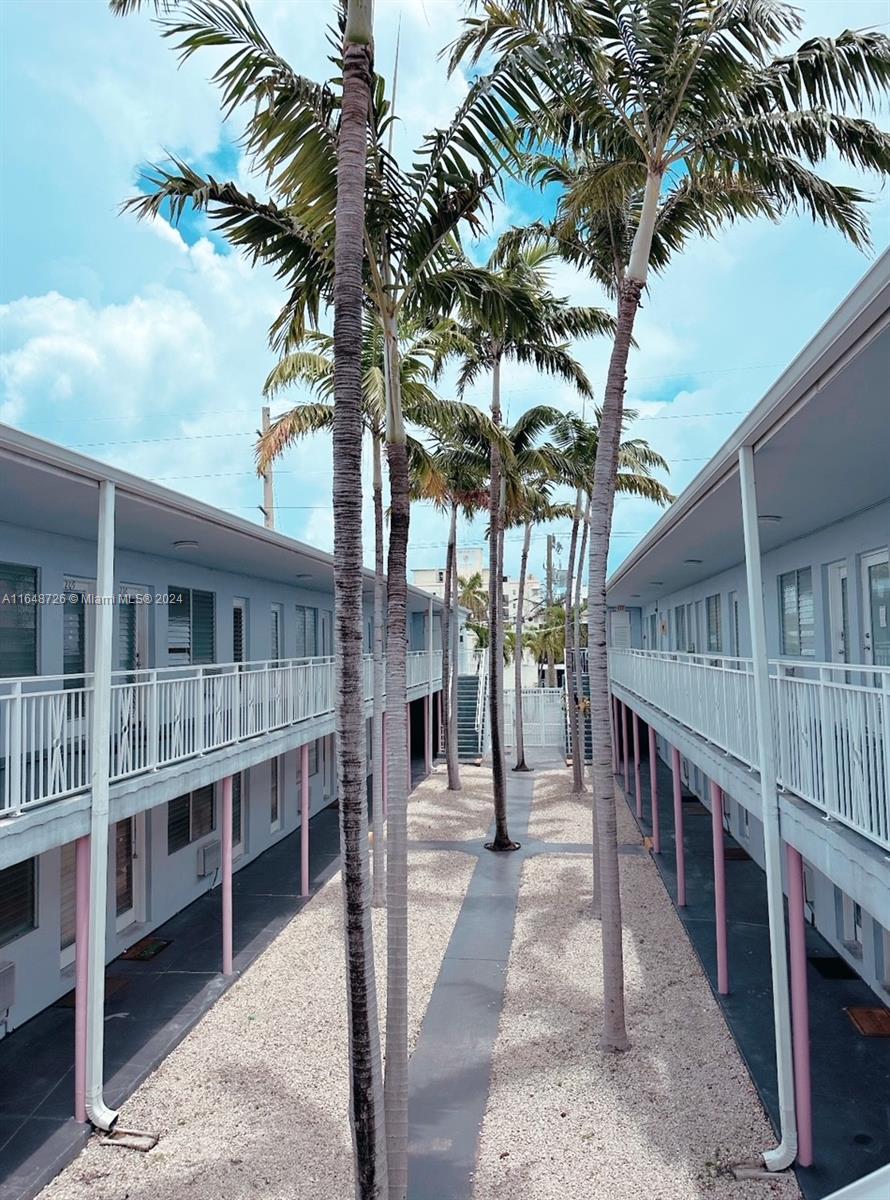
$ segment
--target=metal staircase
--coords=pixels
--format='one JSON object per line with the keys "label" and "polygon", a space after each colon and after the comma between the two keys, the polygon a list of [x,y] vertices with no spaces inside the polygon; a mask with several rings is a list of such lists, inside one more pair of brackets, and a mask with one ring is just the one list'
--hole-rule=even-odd
{"label": "metal staircase", "polygon": [[[584,748],[584,760],[586,764],[592,762],[592,731],[589,708],[589,676],[587,670],[587,651],[583,649],[579,652],[573,652],[573,672],[576,694],[584,701],[588,701],[582,719],[582,732]],[[571,737],[568,725],[568,713],[570,709],[568,689],[566,684],[566,745],[570,750],[571,744]]]}
{"label": "metal staircase", "polygon": [[459,674],[458,681],[457,714],[457,731],[458,757],[460,761],[476,761],[481,757],[479,729],[477,727],[477,710],[481,679],[479,674]]}

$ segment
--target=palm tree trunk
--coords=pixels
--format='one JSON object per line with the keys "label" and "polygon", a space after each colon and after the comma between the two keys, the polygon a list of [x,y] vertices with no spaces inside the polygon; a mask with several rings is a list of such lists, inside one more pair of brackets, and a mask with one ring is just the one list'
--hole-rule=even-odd
{"label": "palm tree trunk", "polygon": [[408,760],[406,707],[407,599],[406,568],[410,513],[409,473],[406,438],[401,403],[398,334],[394,315],[387,315],[384,323],[388,361],[387,448],[391,500],[387,584],[386,688],[388,735],[387,758],[388,781],[387,896],[387,981],[385,1093],[389,1200],[407,1200],[407,1063],[408,1059],[407,1028],[408,917],[407,902],[407,778]]}
{"label": "palm tree trunk", "polygon": [[460,782],[456,738],[452,739],[452,726],[458,717],[451,707],[453,690],[451,686],[451,671],[456,675],[458,671],[458,662],[451,652],[451,621],[457,622],[457,611],[452,612],[452,595],[456,564],[455,558],[456,546],[457,504],[452,503],[444,582],[443,639],[442,649],[443,659],[442,676],[443,698],[443,733],[445,742],[448,783],[449,790],[460,790]]}
{"label": "palm tree trunk", "polygon": [[[502,628],[503,624],[501,548],[502,506],[502,478],[500,447],[493,441],[490,454],[489,530],[489,710],[494,808],[495,812],[495,839],[485,847],[497,851],[506,851],[518,848],[509,835],[507,821],[506,788],[506,770],[503,737],[503,687],[504,673]],[[499,427],[501,423],[500,394],[500,357],[494,360],[491,411],[493,423]]]}
{"label": "palm tree trunk", "polygon": [[628,1047],[625,1018],[621,908],[615,792],[611,766],[610,690],[608,674],[605,585],[623,407],[627,361],[642,290],[641,283],[629,278],[621,287],[616,334],[610,360],[601,421],[591,497],[588,610],[588,660],[592,739],[592,771],[598,842],[604,988],[601,1048],[606,1051],[622,1051]]}
{"label": "palm tree trunk", "polygon": [[373,671],[372,762],[373,886],[372,905],[381,908],[385,902],[385,827],[383,813],[383,785],[384,639],[384,603],[385,599],[384,522],[382,489],[381,436],[375,431],[372,436],[373,472],[373,497],[375,536],[375,565],[373,611]]}
{"label": "palm tree trunk", "polygon": [[[583,565],[586,553],[591,507],[589,495],[585,507],[578,569],[576,578],[574,612],[574,642],[580,658],[581,644],[581,596],[583,580]],[[599,850],[597,807],[595,801],[591,807],[592,818],[593,880],[593,893],[592,914],[599,918],[601,911],[601,892],[598,856]],[[580,706],[577,715],[578,739],[582,755],[586,756],[586,727],[589,716],[583,715]]]}
{"label": "palm tree trunk", "polygon": [[625,1017],[621,910],[615,792],[611,764],[610,686],[608,673],[605,583],[614,503],[628,359],[635,321],[647,275],[654,226],[663,176],[654,170],[647,174],[642,211],[631,252],[626,279],[620,282],[616,330],[608,370],[591,493],[591,514],[588,590],[588,655],[593,753],[592,771],[600,874],[603,971],[604,985],[601,1048],[608,1052],[624,1051],[628,1046]]}
{"label": "palm tree trunk", "polygon": [[515,633],[514,664],[515,712],[515,726],[516,758],[515,771],[529,771],[525,758],[523,726],[522,685],[522,641],[524,618],[524,602],[526,578],[532,528],[532,522],[528,521],[525,525],[517,594],[517,611]]}
{"label": "palm tree trunk", "polygon": [[453,666],[451,682],[449,735],[450,739],[449,752],[455,765],[457,788],[461,788],[459,773],[458,730],[460,651],[460,619],[459,615],[457,558],[458,540],[457,526],[455,521],[454,540],[454,560],[451,584],[452,589],[451,604],[453,618],[452,641],[452,654]]}
{"label": "palm tree trunk", "polygon": [[337,760],[346,947],[351,1109],[357,1196],[360,1200],[382,1200],[387,1190],[384,1119],[381,1101],[381,1065],[370,909],[364,714],[362,678],[363,609],[361,452],[362,448],[362,283],[365,165],[372,72],[369,19],[365,38],[354,13],[348,29],[361,43],[347,39],[344,48],[342,105],[337,174],[334,303],[335,382],[333,503],[334,513],[335,654],[337,697]]}
{"label": "palm tree trunk", "polygon": [[578,536],[582,505],[582,492],[580,487],[576,491],[575,511],[572,522],[566,581],[564,634],[565,648],[564,658],[565,662],[566,693],[568,709],[568,721],[572,762],[573,783],[572,790],[574,794],[580,794],[583,790],[583,775],[581,757],[581,748],[579,743],[577,715],[579,704],[576,685],[577,675],[574,658],[574,623],[571,605]]}

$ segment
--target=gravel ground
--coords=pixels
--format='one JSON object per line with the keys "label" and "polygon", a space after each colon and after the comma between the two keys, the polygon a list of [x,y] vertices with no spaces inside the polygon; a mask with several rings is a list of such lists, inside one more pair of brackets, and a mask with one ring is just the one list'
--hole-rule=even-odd
{"label": "gravel ground", "polygon": [[[247,1196],[275,1200],[333,1200],[353,1194],[349,1131],[341,893],[339,874],[327,884],[123,1107],[120,1126],[160,1133],[158,1146],[147,1154],[104,1145],[94,1137],[80,1156],[40,1194],[44,1200],[234,1200]],[[411,854],[409,1041],[412,1050],[476,859],[459,852],[416,851]],[[491,782],[466,775],[466,792],[446,809],[456,817],[435,821],[437,807],[447,795],[444,774],[433,775],[414,792],[409,808],[409,835],[413,838],[457,838],[459,809],[480,809]],[[385,1013],[385,914],[378,910],[374,915],[381,1030]]]}
{"label": "gravel ground", "polygon": [[461,792],[447,791],[447,775],[444,763],[439,763],[431,775],[412,795],[409,804],[409,836],[415,840],[460,841],[483,841],[493,820],[493,804],[490,768],[460,764]]}
{"label": "gravel ground", "polygon": [[[598,925],[589,918],[590,874],[585,856],[544,855],[527,861],[522,877],[516,926],[476,1176],[474,1200],[694,1200],[698,1198],[795,1198],[800,1195],[794,1178],[736,1182],[722,1172],[726,1163],[752,1157],[774,1142],[773,1135],[749,1077],[650,857],[621,855],[628,1021],[633,1048],[624,1055],[604,1058],[597,1049],[601,981]],[[589,839],[589,807],[565,795],[567,772],[536,776],[534,827],[537,837],[575,842]],[[620,815],[620,841],[640,840],[627,809]]]}

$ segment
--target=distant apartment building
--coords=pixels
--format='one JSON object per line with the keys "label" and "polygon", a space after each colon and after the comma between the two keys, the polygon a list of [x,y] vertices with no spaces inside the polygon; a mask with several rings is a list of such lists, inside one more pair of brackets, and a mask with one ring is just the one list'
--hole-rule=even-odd
{"label": "distant apartment building", "polygon": [[[487,595],[490,576],[487,551],[477,547],[462,549],[458,547],[458,577],[466,580],[476,574],[481,575],[482,587]],[[529,572],[526,579],[523,608],[525,621],[530,628],[542,619],[545,595],[544,585],[538,577]],[[413,586],[444,598],[445,568],[423,568],[413,570]],[[510,578],[505,575],[502,582],[505,623],[509,626],[515,623],[518,609],[519,580]]]}

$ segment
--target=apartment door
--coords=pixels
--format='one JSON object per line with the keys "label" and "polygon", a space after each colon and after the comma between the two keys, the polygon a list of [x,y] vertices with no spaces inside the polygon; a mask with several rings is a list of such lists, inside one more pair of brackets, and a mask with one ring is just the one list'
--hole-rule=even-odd
{"label": "apartment door", "polygon": [[152,591],[149,587],[142,585],[122,584],[119,590],[118,613],[118,669],[125,671],[136,671],[148,667],[148,625],[149,607],[143,600]]}
{"label": "apartment door", "polygon": [[833,662],[846,663],[850,661],[848,577],[846,561],[830,564],[828,571],[829,613],[829,660]]}
{"label": "apartment door", "polygon": [[864,644],[864,661],[875,666],[890,667],[890,560],[885,549],[863,556],[862,561],[863,618]]}
{"label": "apartment door", "polygon": [[145,918],[145,813],[116,822],[114,834],[116,927],[120,932]]}

